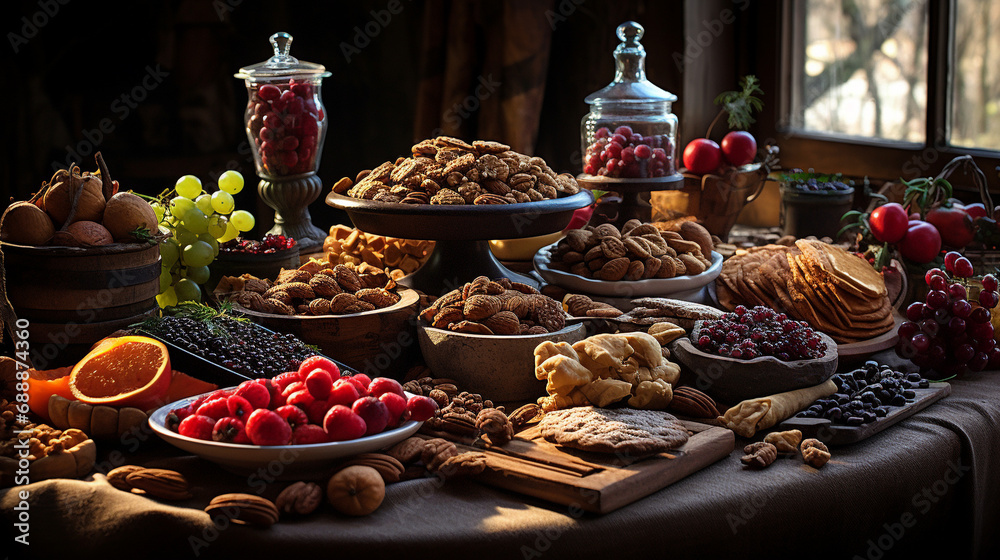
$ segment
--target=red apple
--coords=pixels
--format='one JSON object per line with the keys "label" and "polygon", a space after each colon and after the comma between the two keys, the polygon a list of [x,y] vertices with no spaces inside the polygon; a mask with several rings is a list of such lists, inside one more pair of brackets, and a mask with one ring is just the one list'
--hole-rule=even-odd
{"label": "red apple", "polygon": [[371,381],[368,387],[368,395],[376,397],[379,397],[384,394],[390,392],[397,394],[405,399],[405,394],[401,384],[394,379],[383,377],[379,377]]}
{"label": "red apple", "polygon": [[756,156],[757,150],[757,145],[753,136],[747,132],[743,131],[730,131],[723,139],[721,143],[721,151],[726,160],[733,166],[742,166],[753,162]]}
{"label": "red apple", "polygon": [[366,396],[355,401],[351,407],[354,412],[364,420],[367,427],[364,435],[368,436],[382,432],[388,424],[390,419],[390,415],[389,410],[385,404],[376,397]]}
{"label": "red apple", "polygon": [[356,439],[365,435],[367,428],[365,421],[349,407],[341,405],[335,405],[329,409],[324,418],[323,425],[329,441],[343,441]]}
{"label": "red apple", "polygon": [[690,173],[702,174],[709,173],[716,170],[720,167],[722,160],[722,151],[718,144],[711,140],[706,138],[698,138],[690,142],[686,147],[683,153],[683,161],[684,165]]}
{"label": "red apple", "polygon": [[388,427],[393,428],[399,425],[407,408],[407,400],[402,396],[393,392],[387,392],[382,394],[378,397],[386,406],[389,412],[390,418]]}
{"label": "red apple", "polygon": [[351,406],[361,396],[357,388],[356,384],[352,382],[349,378],[340,378],[334,382],[328,399],[329,405],[338,405]]}
{"label": "red apple", "polygon": [[941,236],[937,229],[929,223],[917,221],[910,223],[909,229],[899,244],[900,251],[904,257],[919,264],[925,264],[935,259],[940,251],[942,243]]}
{"label": "red apple", "polygon": [[433,417],[438,408],[438,404],[431,398],[424,396],[414,395],[407,400],[407,410],[410,414],[410,419],[416,421],[421,422]]}
{"label": "red apple", "polygon": [[263,446],[286,445],[291,441],[292,430],[289,424],[276,412],[266,409],[257,409],[250,415],[245,424],[246,433],[253,444]]}

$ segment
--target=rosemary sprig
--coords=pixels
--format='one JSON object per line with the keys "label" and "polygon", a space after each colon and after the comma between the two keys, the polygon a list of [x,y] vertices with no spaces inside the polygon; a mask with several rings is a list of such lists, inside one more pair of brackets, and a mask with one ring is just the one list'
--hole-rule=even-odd
{"label": "rosemary sprig", "polygon": [[763,95],[763,91],[759,86],[759,80],[753,75],[747,75],[740,79],[740,91],[727,91],[720,94],[715,98],[714,103],[723,107],[710,125],[705,137],[710,137],[712,130],[723,114],[728,114],[728,124],[731,129],[738,130],[746,130],[754,121],[753,112],[762,110],[764,102],[756,95]]}

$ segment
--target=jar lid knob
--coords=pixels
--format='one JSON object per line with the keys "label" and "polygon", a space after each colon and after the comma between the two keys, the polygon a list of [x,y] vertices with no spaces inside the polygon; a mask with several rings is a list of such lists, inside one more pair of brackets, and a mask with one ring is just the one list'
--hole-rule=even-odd
{"label": "jar lid knob", "polygon": [[279,59],[286,58],[290,58],[290,54],[289,54],[293,38],[290,34],[283,32],[279,32],[272,35],[269,40],[274,50],[274,56]]}
{"label": "jar lid knob", "polygon": [[632,21],[628,21],[618,26],[616,32],[618,39],[631,47],[638,46],[638,41],[644,36],[644,28],[636,22]]}

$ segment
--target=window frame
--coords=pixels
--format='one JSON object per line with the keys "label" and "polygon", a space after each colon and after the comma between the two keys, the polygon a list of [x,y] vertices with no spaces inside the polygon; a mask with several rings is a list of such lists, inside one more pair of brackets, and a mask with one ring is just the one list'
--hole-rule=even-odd
{"label": "window frame", "polygon": [[[777,106],[759,119],[758,136],[779,145],[782,167],[812,168],[825,172],[840,172],[846,175],[889,181],[937,175],[945,165],[955,157],[970,154],[987,176],[991,192],[997,189],[997,167],[1000,163],[1000,151],[947,145],[951,123],[952,70],[951,66],[954,50],[953,22],[956,14],[956,0],[927,0],[928,22],[927,112],[925,142],[918,143],[858,137],[804,130],[790,125],[798,92],[793,81],[796,68],[801,68],[804,61],[804,25],[796,25],[796,18],[804,14],[806,0],[782,0],[760,4],[756,23],[759,37],[757,67],[765,92],[776,92],[771,101]],[[953,176],[957,197],[971,202],[979,199],[978,190],[960,176]],[[769,57],[774,64],[766,64]]]}

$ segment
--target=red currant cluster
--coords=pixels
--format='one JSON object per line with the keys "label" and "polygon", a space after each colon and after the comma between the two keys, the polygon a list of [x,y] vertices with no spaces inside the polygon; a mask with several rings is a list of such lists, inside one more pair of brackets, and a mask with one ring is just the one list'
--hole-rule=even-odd
{"label": "red currant cluster", "polygon": [[697,347],[704,352],[740,359],[751,359],[763,356],[773,356],[783,361],[820,358],[827,351],[827,345],[806,322],[789,319],[787,315],[763,306],[757,306],[750,309],[740,305],[718,320],[705,321],[698,332]]}
{"label": "red currant cluster", "polygon": [[334,362],[321,356],[313,356],[303,361],[297,371],[284,373],[272,379],[264,378],[246,381],[234,389],[223,389],[198,398],[186,406],[170,411],[166,421],[168,427],[181,435],[198,439],[231,443],[262,445],[308,444],[350,440],[372,435],[397,427],[408,420],[423,421],[434,415],[438,405],[434,400],[424,396],[407,397],[398,381],[383,377],[372,379],[359,373],[344,377]]}
{"label": "red currant cluster", "polygon": [[325,115],[317,100],[313,85],[306,81],[291,79],[288,84],[267,84],[251,91],[250,98],[247,108],[247,130],[259,153],[262,172],[272,176],[286,176],[316,171],[317,150]]}
{"label": "red currant cluster", "polygon": [[296,245],[295,239],[281,235],[266,234],[261,241],[251,240],[239,238],[222,243],[219,247],[221,252],[248,254],[271,254],[281,250],[290,249]]}
{"label": "red currant cluster", "polygon": [[595,133],[593,142],[587,149],[585,156],[584,173],[608,177],[637,178],[662,177],[675,172],[673,159],[674,148],[669,135],[652,135],[646,136],[636,133],[628,126],[620,126],[613,131],[606,127],[599,128]]}
{"label": "red currant cluster", "polygon": [[895,348],[897,355],[908,359],[923,369],[931,369],[947,375],[954,375],[967,371],[980,371],[986,368],[995,369],[1000,367],[1000,349],[996,345],[990,310],[1000,302],[997,278],[990,273],[982,277],[977,307],[970,303],[966,286],[960,281],[974,276],[973,264],[959,253],[952,251],[944,256],[945,271],[935,267],[926,273],[925,280],[929,288],[924,302],[914,302],[907,307],[906,320],[898,327],[899,341]]}

